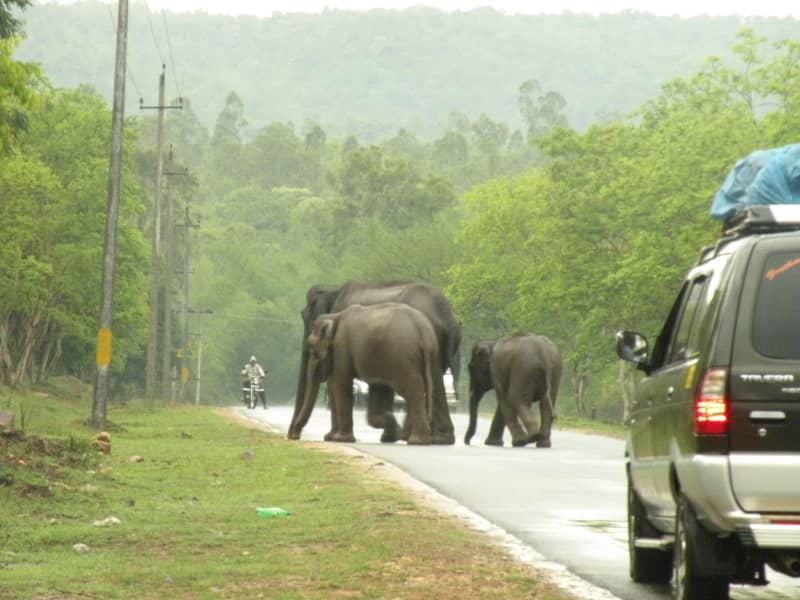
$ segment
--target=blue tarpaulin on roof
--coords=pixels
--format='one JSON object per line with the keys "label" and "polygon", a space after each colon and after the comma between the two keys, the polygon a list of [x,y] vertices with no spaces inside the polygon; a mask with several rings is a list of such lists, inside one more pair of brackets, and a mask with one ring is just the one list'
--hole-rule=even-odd
{"label": "blue tarpaulin on roof", "polygon": [[758,150],[737,162],[714,197],[710,212],[713,218],[724,221],[731,217],[739,210],[748,206],[770,204],[800,204],[800,144],[793,144],[779,148],[764,150]]}

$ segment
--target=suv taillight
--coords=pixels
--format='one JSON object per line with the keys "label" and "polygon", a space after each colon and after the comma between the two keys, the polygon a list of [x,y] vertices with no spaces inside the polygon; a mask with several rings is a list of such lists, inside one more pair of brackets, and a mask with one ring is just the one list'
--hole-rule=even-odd
{"label": "suv taillight", "polygon": [[728,402],[726,396],[726,388],[727,370],[716,368],[705,371],[697,390],[694,408],[694,430],[697,435],[727,435],[729,418],[728,409]]}

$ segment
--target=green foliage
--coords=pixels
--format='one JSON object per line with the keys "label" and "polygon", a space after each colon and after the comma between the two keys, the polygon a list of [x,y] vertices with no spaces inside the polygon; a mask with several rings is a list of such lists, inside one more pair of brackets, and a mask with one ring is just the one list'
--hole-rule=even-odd
{"label": "green foliage", "polygon": [[[628,12],[620,14],[507,15],[488,8],[457,12],[418,7],[400,11],[327,11],[320,15],[284,13],[268,18],[166,12],[173,65],[168,62],[167,78],[170,94],[191,97],[196,114],[211,131],[230,91],[235,91],[245,107],[246,135],[253,136],[263,124],[275,121],[301,123],[311,116],[332,138],[352,135],[371,144],[392,137],[401,128],[427,140],[440,136],[450,111],[460,111],[474,120],[482,113],[509,125],[511,131],[527,126],[520,118],[518,100],[520,83],[534,79],[546,90],[554,90],[568,103],[562,114],[580,131],[596,121],[598,114],[628,112],[656,94],[664,81],[693,72],[707,55],[730,56],[730,39],[743,22],[739,16],[680,18]],[[59,87],[74,87],[85,81],[110,95],[109,76],[113,69],[113,27],[105,3],[80,2],[72,4],[38,3],[26,11],[27,38],[20,50],[22,60],[40,62]],[[156,77],[147,75],[164,62],[167,37],[160,20],[149,17],[144,2],[130,5],[128,45],[129,73],[136,79],[128,87],[127,107],[136,106],[140,96],[153,99]],[[770,39],[797,39],[798,19],[746,18],[745,22]]]}
{"label": "green foliage", "polygon": [[[29,130],[20,139],[18,152],[0,164],[0,194],[5,200],[0,206],[0,242],[4,259],[0,264],[0,281],[4,282],[0,304],[0,382],[14,385],[26,377],[37,380],[63,368],[80,375],[92,364],[99,300],[100,269],[105,228],[109,111],[98,95],[88,89],[47,94],[33,116]],[[144,285],[144,242],[134,222],[139,207],[135,185],[128,178],[121,197],[121,217],[118,229],[118,257],[115,284],[115,320],[114,367],[121,370],[129,353],[138,351],[145,315],[140,290]],[[135,137],[129,136],[129,149]]]}
{"label": "green foliage", "polygon": [[[20,133],[25,129],[28,123],[28,111],[34,107],[36,100],[36,89],[42,82],[41,72],[36,64],[19,62],[12,59],[13,54],[19,43],[15,38],[6,39],[0,34],[0,73],[3,77],[0,81],[0,156],[9,151]],[[6,10],[0,2],[0,31],[3,27],[2,10]]]}
{"label": "green foliage", "polygon": [[[467,196],[472,213],[459,238],[462,256],[451,269],[451,294],[469,326],[485,332],[495,326],[495,336],[523,327],[554,338],[566,359],[568,381],[573,387],[578,416],[599,410],[609,414],[621,414],[619,396],[614,394],[615,357],[611,348],[614,330],[632,327],[655,337],[683,274],[703,246],[713,241],[720,227],[708,217],[710,201],[733,163],[753,150],[787,143],[776,123],[786,123],[785,102],[767,113],[760,103],[785,97],[797,85],[796,72],[784,69],[783,87],[770,73],[774,65],[789,65],[795,49],[779,43],[770,59],[761,58],[758,50],[763,41],[744,29],[733,50],[740,60],[733,67],[712,56],[695,75],[667,83],[660,94],[623,122],[591,127],[583,134],[558,128],[540,142],[550,161],[532,174],[481,186]],[[594,382],[591,393],[586,391],[587,382]]]}
{"label": "green foliage", "polygon": [[[239,368],[254,353],[271,372],[266,386],[271,400],[290,398],[295,384],[306,289],[316,283],[338,284],[348,279],[420,278],[445,288],[465,326],[464,342],[528,328],[552,337],[566,355],[565,391],[574,390],[576,414],[616,415],[616,360],[610,349],[613,330],[626,325],[654,335],[679,278],[700,247],[714,239],[718,227],[706,216],[710,199],[734,161],[756,149],[795,141],[800,131],[800,45],[792,40],[769,42],[794,21],[757,20],[726,49],[737,21],[657,19],[642,15],[505,18],[490,10],[457,15],[417,9],[383,14],[335,11],[316,17],[288,15],[263,20],[239,19],[235,43],[226,41],[228,19],[200,14],[172,16],[187,26],[171,39],[176,55],[194,57],[182,82],[193,99],[167,114],[164,190],[180,213],[187,204],[196,227],[191,230],[190,332],[203,335],[203,402],[228,403],[238,398]],[[40,109],[29,103],[31,131],[20,139],[20,154],[0,164],[0,184],[15,200],[0,208],[3,298],[0,307],[52,328],[38,347],[35,362],[22,370],[32,376],[48,363],[87,379],[92,362],[96,275],[102,238],[107,142],[107,103],[88,87],[43,96]],[[128,118],[115,323],[115,365],[140,386],[148,262],[141,231],[152,231],[157,116],[153,111]],[[35,7],[33,25],[50,47],[87,29],[80,24],[96,12],[93,4]],[[110,59],[101,52],[68,63],[52,62],[60,77],[94,72],[86,64]],[[636,61],[624,71],[606,55],[628,56],[627,43],[637,43]],[[589,126],[595,112],[618,113],[648,99],[635,112]],[[213,69],[219,57],[244,56],[238,69]],[[214,29],[215,52],[193,43]],[[0,365],[9,340],[21,337],[0,331]],[[58,33],[40,18],[43,14],[60,16]],[[54,211],[44,224],[37,216],[39,210]],[[367,23],[374,35],[357,36]],[[658,66],[648,52],[660,51]],[[675,74],[659,91],[654,86]]]}
{"label": "green foliage", "polygon": [[520,85],[518,101],[522,117],[527,126],[527,134],[529,139],[543,136],[556,127],[567,127],[567,119],[562,113],[566,105],[566,100],[558,93],[553,91],[542,92],[540,83],[535,80],[527,80]]}
{"label": "green foliage", "polygon": [[332,223],[338,232],[345,231],[349,224],[363,218],[374,219],[389,227],[400,230],[410,227],[415,223],[427,221],[440,211],[454,203],[454,196],[448,182],[441,177],[421,175],[415,165],[408,159],[387,155],[380,148],[374,146],[366,148],[359,148],[345,156],[342,166],[331,175],[333,189],[339,196]]}
{"label": "green foliage", "polygon": [[13,9],[25,9],[31,5],[30,0],[0,0],[0,39],[6,39],[19,32],[22,26],[21,22],[13,13]]}

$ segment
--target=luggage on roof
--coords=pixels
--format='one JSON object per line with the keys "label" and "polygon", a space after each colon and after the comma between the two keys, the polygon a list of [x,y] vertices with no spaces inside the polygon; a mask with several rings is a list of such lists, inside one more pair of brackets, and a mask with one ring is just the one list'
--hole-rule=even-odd
{"label": "luggage on roof", "polygon": [[793,144],[778,148],[765,150],[758,150],[737,162],[714,197],[710,212],[712,217],[725,222],[743,208],[759,205],[784,204],[800,204],[800,144]]}

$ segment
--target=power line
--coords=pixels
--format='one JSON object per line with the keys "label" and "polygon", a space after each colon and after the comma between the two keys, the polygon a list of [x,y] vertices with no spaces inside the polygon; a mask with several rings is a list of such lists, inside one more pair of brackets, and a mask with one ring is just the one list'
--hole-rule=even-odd
{"label": "power line", "polygon": [[255,320],[288,324],[300,324],[297,319],[290,319],[285,317],[269,316],[247,315],[239,315],[227,313],[219,313],[215,312],[213,316],[229,320],[251,321]]}
{"label": "power line", "polygon": [[172,69],[173,77],[178,95],[179,99],[183,97],[177,78],[177,69],[176,71],[173,55],[170,39],[166,16],[166,12],[162,8],[162,17],[170,61]]}
{"label": "power line", "polygon": [[[126,79],[130,80],[131,83],[136,90],[137,96],[141,97],[142,95],[138,85],[137,85],[131,69],[129,64],[126,59]],[[117,26],[112,12],[111,5],[107,3],[106,7],[107,6],[110,22],[115,35],[117,35]]]}
{"label": "power line", "polygon": [[146,10],[147,18],[152,37],[160,59],[160,63],[164,64],[163,54],[157,40],[153,26],[151,18],[150,10],[148,5],[147,0],[144,0],[143,4],[144,4]]}

